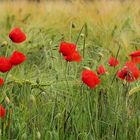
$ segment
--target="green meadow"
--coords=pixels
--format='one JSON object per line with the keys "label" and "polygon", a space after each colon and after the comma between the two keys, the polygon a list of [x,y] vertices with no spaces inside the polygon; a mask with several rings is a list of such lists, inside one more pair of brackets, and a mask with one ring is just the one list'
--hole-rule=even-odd
{"label": "green meadow", "polygon": [[[13,68],[7,73],[0,73],[0,77],[5,78],[5,83],[0,89],[0,98],[1,104],[6,108],[6,115],[4,119],[0,119],[0,139],[3,140],[140,140],[140,79],[133,82],[127,82],[116,77],[116,72],[123,67],[126,61],[130,60],[129,54],[134,51],[139,50],[140,44],[140,0],[119,2],[120,1],[105,1],[85,2],[76,0],[72,2],[43,2],[39,3],[22,1],[8,1],[0,2],[0,56],[10,56],[14,50],[22,51],[28,59],[23,63]],[[101,83],[93,89],[91,89],[81,81],[81,74],[83,70],[87,68],[96,72],[97,68],[102,64],[107,69],[107,73],[100,77]],[[82,61],[78,63],[76,62],[67,62],[59,52],[60,41],[72,42],[77,44],[77,49],[82,57]],[[27,37],[26,41],[20,44],[15,44],[9,39],[8,35],[13,27],[19,27],[23,30]],[[118,57],[119,62],[119,66],[115,67],[110,67],[108,63],[110,56]]]}

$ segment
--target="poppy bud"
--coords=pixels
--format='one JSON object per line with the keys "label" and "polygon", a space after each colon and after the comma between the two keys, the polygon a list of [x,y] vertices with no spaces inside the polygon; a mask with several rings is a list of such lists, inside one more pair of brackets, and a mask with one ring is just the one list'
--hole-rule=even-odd
{"label": "poppy bud", "polygon": [[29,98],[31,103],[35,103],[36,101],[35,97],[33,96],[35,95],[30,95],[30,97]]}
{"label": "poppy bud", "polygon": [[27,140],[28,137],[26,133],[23,133],[21,137],[21,139],[26,140]]}
{"label": "poppy bud", "polygon": [[6,95],[5,99],[5,103],[8,104],[10,103],[10,100]]}
{"label": "poppy bud", "polygon": [[104,56],[100,51],[98,54],[102,59]]}
{"label": "poppy bud", "polygon": [[39,131],[37,131],[36,136],[37,134],[37,139],[41,139],[41,135]]}
{"label": "poppy bud", "polygon": [[80,36],[83,37],[86,35],[82,33],[81,32]]}
{"label": "poppy bud", "polygon": [[8,42],[7,41],[3,41],[1,45],[1,47],[4,47],[8,45]]}

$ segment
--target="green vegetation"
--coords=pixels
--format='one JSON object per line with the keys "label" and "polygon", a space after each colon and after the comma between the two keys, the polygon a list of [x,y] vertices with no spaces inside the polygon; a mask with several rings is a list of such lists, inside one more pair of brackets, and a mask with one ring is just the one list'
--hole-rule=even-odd
{"label": "green vegetation", "polygon": [[[1,89],[1,93],[0,100],[7,110],[7,114],[4,120],[0,119],[1,137],[2,140],[12,139],[38,140],[36,139],[45,140],[140,140],[140,84],[139,80],[132,83],[128,83],[119,79],[114,76],[117,70],[122,67],[129,58],[128,55],[133,51],[139,49],[140,45],[140,9],[138,1],[133,2],[129,1],[123,3],[117,2],[107,2],[103,1],[92,3],[76,2],[72,3],[56,2],[41,3],[39,4],[34,3],[18,2],[14,2],[0,3],[0,42],[7,41],[8,45],[0,48],[0,56],[5,55],[10,56],[12,51],[16,49],[23,52],[27,56],[27,60],[21,65],[11,70],[7,75],[0,72],[0,77],[6,77],[6,82]],[[87,67],[95,71],[99,64],[103,64],[109,72],[101,77],[101,84],[94,89],[89,89],[86,85],[82,84],[81,77],[82,70]],[[75,43],[78,37],[78,50],[84,59],[79,63],[73,62],[67,63],[59,53],[59,45],[62,40]],[[12,43],[8,37],[10,30],[16,26],[21,27],[27,35],[27,41],[19,45]],[[120,64],[118,67],[112,68],[108,65],[108,60],[111,55],[116,55],[120,46],[118,57]],[[5,95],[9,98],[10,102],[8,104],[5,100]]]}

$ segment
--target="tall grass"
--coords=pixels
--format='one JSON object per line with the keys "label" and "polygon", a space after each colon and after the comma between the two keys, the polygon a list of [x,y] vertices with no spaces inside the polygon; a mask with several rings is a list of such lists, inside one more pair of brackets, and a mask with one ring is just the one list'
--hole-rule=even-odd
{"label": "tall grass", "polygon": [[[6,83],[1,90],[0,100],[5,106],[7,110],[7,116],[5,120],[1,120],[1,139],[18,139],[35,140],[39,139],[44,140],[128,140],[140,140],[140,109],[139,81],[129,84],[118,79],[114,75],[119,67],[123,66],[126,60],[128,60],[128,54],[132,51],[139,49],[140,43],[140,9],[138,0],[134,2],[128,1],[123,3],[110,1],[104,1],[92,3],[86,3],[77,1],[72,3],[56,2],[41,3],[39,4],[23,2],[6,2],[0,3],[0,30],[1,28],[0,39],[1,42],[8,41],[8,46],[1,48],[0,55],[4,55],[5,53],[9,56],[15,48],[25,53],[28,59],[25,63],[9,72],[6,78]],[[104,64],[109,73],[101,77],[102,82],[99,86],[92,90],[87,87],[81,81],[81,73],[84,68],[88,67],[95,71],[99,64]],[[59,44],[61,40],[77,43],[78,49],[83,57],[82,63],[69,63],[64,61],[58,50]],[[27,35],[27,41],[19,46],[12,43],[8,38],[8,34],[11,28],[17,26],[21,26]],[[108,60],[111,55],[117,56],[120,62],[120,66],[112,69],[108,65]],[[10,100],[8,106],[5,101],[5,94]],[[0,76],[5,76],[5,74],[0,74]],[[119,46],[120,48],[118,53]]]}

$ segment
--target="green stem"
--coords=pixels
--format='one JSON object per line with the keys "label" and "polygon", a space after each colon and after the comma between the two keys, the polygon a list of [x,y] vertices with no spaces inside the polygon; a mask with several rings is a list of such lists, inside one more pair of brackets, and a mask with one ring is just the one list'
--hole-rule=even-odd
{"label": "green stem", "polygon": [[76,40],[75,44],[77,45],[78,42],[81,34],[86,25],[87,24],[84,24],[81,29]]}
{"label": "green stem", "polygon": [[[119,43],[119,47],[116,54],[115,59],[115,63],[116,63],[120,50],[121,47]],[[117,72],[115,72],[115,76],[114,74],[113,78],[111,82],[111,86],[112,85],[115,79]],[[114,68],[115,70],[115,66],[114,64]]]}

